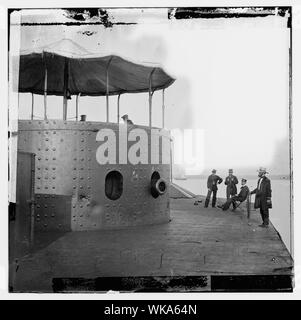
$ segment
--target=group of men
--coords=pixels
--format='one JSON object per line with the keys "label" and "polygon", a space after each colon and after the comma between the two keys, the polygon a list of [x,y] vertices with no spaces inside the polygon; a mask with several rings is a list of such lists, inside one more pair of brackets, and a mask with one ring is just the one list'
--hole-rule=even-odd
{"label": "group of men", "polygon": [[[241,181],[241,186],[240,191],[237,195],[237,187],[238,181],[237,177],[233,173],[233,169],[229,169],[229,175],[225,179],[226,189],[226,193],[227,201],[219,207],[223,210],[228,210],[232,203],[233,209],[235,209],[238,202],[242,202],[246,200],[249,194],[255,194],[255,202],[254,207],[255,209],[259,208],[263,223],[259,226],[266,228],[269,226],[269,209],[272,208],[271,195],[271,186],[270,179],[266,175],[267,173],[266,168],[260,167],[258,171],[258,178],[257,186],[251,193],[247,185],[247,181],[244,177]],[[218,188],[217,185],[222,183],[223,179],[216,174],[216,170],[213,168],[212,173],[207,180],[207,186],[208,190],[207,195],[205,202],[205,208],[208,207],[210,200],[212,194],[212,207],[216,207],[216,197]]]}

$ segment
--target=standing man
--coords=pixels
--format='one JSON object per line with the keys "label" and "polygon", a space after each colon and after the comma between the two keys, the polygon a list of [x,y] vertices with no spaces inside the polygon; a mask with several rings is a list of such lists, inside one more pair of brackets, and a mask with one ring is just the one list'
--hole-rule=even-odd
{"label": "standing man", "polygon": [[236,176],[234,175],[233,174],[233,169],[229,169],[229,174],[226,178],[225,180],[226,190],[226,195],[228,201],[232,196],[233,196],[237,194],[237,189],[236,184],[238,184],[238,180]]}
{"label": "standing man", "polygon": [[272,208],[271,195],[272,191],[271,190],[271,185],[270,181],[266,176],[267,173],[266,168],[260,167],[258,171],[258,175],[259,179],[257,184],[257,188],[252,191],[251,194],[255,194],[255,203],[254,205],[255,209],[259,208],[263,223],[259,226],[261,227],[268,228],[269,224],[269,209]]}
{"label": "standing man", "polygon": [[223,183],[221,182],[224,180],[217,175],[216,174],[216,170],[214,169],[213,168],[212,173],[208,178],[207,181],[207,185],[208,191],[205,203],[205,208],[207,208],[209,204],[211,196],[211,193],[213,193],[212,203],[212,207],[215,207],[216,203],[216,196],[218,188],[217,189],[217,184]]}

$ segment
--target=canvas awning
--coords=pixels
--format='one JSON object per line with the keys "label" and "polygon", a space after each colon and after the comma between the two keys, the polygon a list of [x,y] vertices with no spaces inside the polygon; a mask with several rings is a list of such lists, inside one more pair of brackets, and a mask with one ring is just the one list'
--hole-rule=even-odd
{"label": "canvas awning", "polygon": [[116,95],[124,93],[129,93],[148,92],[150,84],[150,75],[151,77],[151,87],[152,91],[166,88],[171,85],[174,81],[162,68],[153,66],[146,66],[128,61],[118,56],[113,55],[101,57],[70,58],[56,53],[46,52],[20,55],[19,72],[19,82],[18,91],[44,95],[45,91],[45,74],[47,69],[47,95],[63,95],[66,89],[69,95],[77,95],[77,94],[93,96]]}

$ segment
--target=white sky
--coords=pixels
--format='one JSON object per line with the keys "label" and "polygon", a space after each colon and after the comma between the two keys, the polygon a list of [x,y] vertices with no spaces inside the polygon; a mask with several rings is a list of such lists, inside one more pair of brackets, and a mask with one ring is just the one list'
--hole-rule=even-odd
{"label": "white sky", "polygon": [[[166,116],[166,126],[170,129],[198,128],[204,130],[204,156],[206,169],[213,168],[243,168],[265,166],[272,169],[272,173],[288,173],[288,149],[284,148],[279,161],[282,165],[272,164],[276,151],[276,145],[288,143],[288,56],[289,32],[286,26],[287,18],[275,17],[258,18],[167,20],[167,9],[121,10],[109,10],[116,21],[139,21],[138,25],[116,25],[107,29],[100,25],[92,26],[21,26],[21,49],[29,49],[40,46],[65,38],[69,38],[93,53],[102,55],[115,54],[139,63],[148,62],[160,63],[163,68],[176,79],[175,83],[166,90],[165,101],[167,107]],[[128,113],[135,123],[148,125],[148,98],[147,94],[121,95],[121,114]],[[80,107],[80,113],[86,113],[89,121],[105,121],[105,97],[82,97]],[[49,12],[38,10],[27,16],[27,21],[55,21],[60,17],[57,10]],[[62,118],[62,98],[48,97],[49,118]],[[161,127],[161,91],[153,95],[153,125]],[[27,94],[20,94],[20,118],[30,118],[31,96]],[[43,117],[43,97],[35,96],[36,115]],[[116,121],[116,97],[110,100],[110,120]],[[73,117],[75,110],[75,97],[69,104],[69,117]],[[91,36],[82,35],[81,31],[97,31]]]}

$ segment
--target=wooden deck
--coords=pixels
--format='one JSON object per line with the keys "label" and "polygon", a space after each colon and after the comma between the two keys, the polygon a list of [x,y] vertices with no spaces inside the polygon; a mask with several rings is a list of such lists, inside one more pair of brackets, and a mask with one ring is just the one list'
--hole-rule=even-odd
{"label": "wooden deck", "polygon": [[53,278],[73,278],[92,279],[106,277],[173,277],[204,276],[208,279],[203,286],[195,287],[196,291],[211,290],[210,277],[214,275],[292,275],[293,261],[278,233],[272,225],[268,229],[257,227],[261,220],[258,212],[252,211],[250,220],[247,220],[246,212],[242,210],[224,212],[217,208],[204,208],[202,203],[194,205],[195,199],[171,199],[171,223],[114,231],[69,232],[45,247],[28,256],[24,257],[19,261],[18,270],[15,274],[11,273],[14,291],[30,292],[34,291],[53,292]]}

